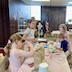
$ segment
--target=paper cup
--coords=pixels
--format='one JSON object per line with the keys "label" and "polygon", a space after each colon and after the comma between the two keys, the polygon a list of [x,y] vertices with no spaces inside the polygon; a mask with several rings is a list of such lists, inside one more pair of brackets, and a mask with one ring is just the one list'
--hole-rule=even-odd
{"label": "paper cup", "polygon": [[41,63],[39,66],[39,71],[37,72],[48,72],[48,64],[46,63]]}

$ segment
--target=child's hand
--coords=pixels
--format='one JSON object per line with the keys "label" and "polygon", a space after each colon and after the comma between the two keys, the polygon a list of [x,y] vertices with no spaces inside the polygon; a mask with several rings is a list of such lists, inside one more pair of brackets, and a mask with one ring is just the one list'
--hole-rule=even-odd
{"label": "child's hand", "polygon": [[35,42],[39,41],[35,38],[33,38],[32,41],[33,43],[37,43]]}
{"label": "child's hand", "polygon": [[50,41],[50,44],[54,45],[54,42],[52,41]]}
{"label": "child's hand", "polygon": [[56,42],[59,42],[59,39],[57,39]]}
{"label": "child's hand", "polygon": [[30,48],[33,48],[33,44],[27,41],[27,42],[24,43]]}
{"label": "child's hand", "polygon": [[61,51],[63,51],[63,48],[58,49]]}

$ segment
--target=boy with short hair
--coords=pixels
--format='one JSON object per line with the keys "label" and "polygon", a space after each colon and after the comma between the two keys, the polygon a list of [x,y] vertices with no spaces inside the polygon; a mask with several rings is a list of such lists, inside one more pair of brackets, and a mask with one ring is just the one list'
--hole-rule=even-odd
{"label": "boy with short hair", "polygon": [[61,44],[61,48],[60,46],[59,50],[63,50],[65,53],[67,51],[70,46],[69,46],[68,42],[64,39],[64,35],[62,34],[61,33],[58,37],[59,40]]}

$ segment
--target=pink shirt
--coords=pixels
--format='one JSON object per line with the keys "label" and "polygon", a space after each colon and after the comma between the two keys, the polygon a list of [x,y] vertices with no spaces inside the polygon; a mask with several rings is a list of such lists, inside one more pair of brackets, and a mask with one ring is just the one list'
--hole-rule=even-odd
{"label": "pink shirt", "polygon": [[19,49],[19,50],[15,48],[12,48],[10,52],[9,62],[10,64],[9,68],[11,72],[17,72],[21,66],[22,62],[21,64],[21,59],[18,57],[29,57],[33,56],[33,53],[24,51]]}

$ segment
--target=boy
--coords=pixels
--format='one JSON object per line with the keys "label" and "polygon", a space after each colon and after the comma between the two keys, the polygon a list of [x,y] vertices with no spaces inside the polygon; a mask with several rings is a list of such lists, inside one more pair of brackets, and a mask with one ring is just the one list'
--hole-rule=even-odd
{"label": "boy", "polygon": [[59,40],[61,44],[61,47],[57,49],[62,50],[65,52],[68,50],[69,46],[68,42],[64,39],[64,35],[62,34],[61,33],[58,37]]}

